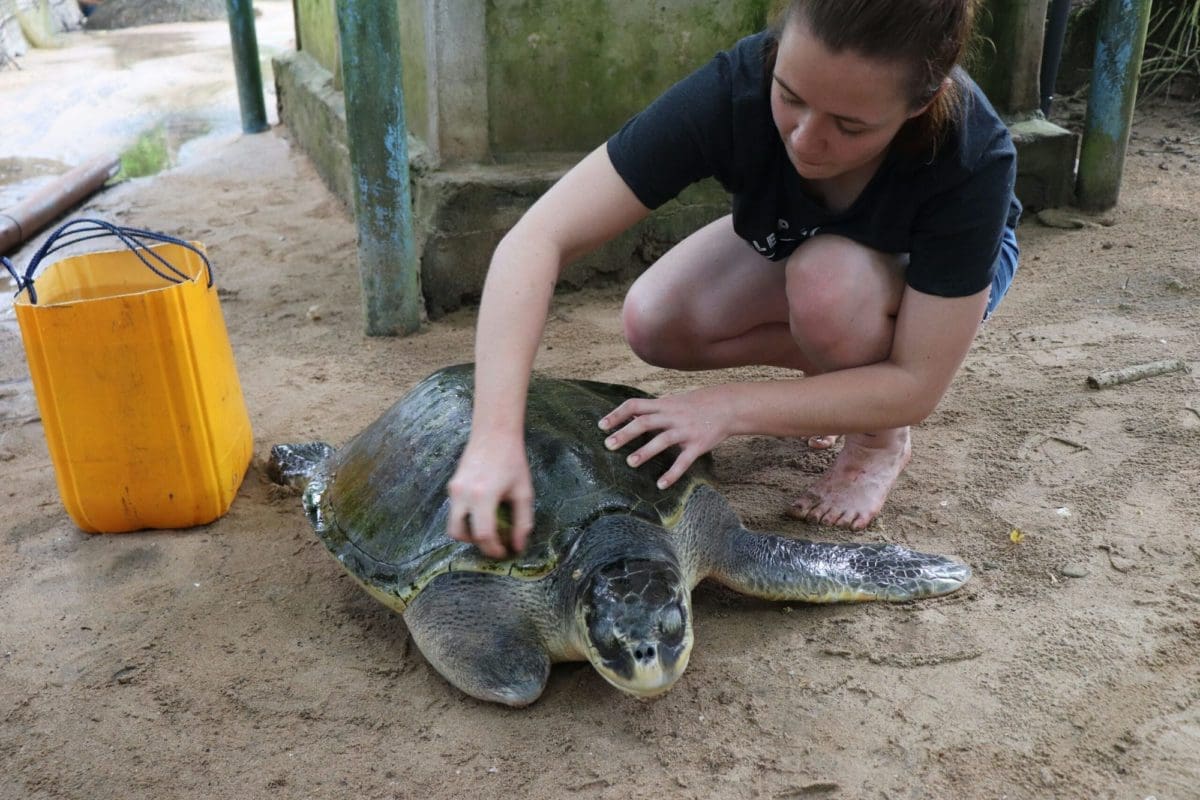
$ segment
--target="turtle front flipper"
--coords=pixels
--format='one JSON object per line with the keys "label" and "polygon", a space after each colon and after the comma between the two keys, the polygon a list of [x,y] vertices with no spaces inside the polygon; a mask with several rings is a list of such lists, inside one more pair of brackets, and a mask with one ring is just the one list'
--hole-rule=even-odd
{"label": "turtle front flipper", "polygon": [[449,572],[434,578],[404,611],[404,619],[421,653],[441,675],[465,693],[482,700],[518,707],[529,705],[542,694],[549,676],[551,658],[529,615],[539,613],[535,585],[484,573],[470,572]]}
{"label": "turtle front flipper", "polygon": [[902,601],[947,594],[960,588],[972,575],[969,566],[947,557],[917,552],[894,544],[840,544],[791,539],[777,535],[752,532],[740,526],[712,537],[708,576],[742,593],[767,599],[822,603],[879,600]]}

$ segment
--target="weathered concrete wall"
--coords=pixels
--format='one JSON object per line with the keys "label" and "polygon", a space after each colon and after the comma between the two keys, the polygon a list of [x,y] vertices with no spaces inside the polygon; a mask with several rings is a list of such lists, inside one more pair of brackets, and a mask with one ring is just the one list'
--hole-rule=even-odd
{"label": "weathered concrete wall", "polygon": [[[490,258],[497,243],[529,206],[583,154],[609,137],[625,120],[673,83],[743,35],[762,29],[776,0],[736,0],[720,4],[695,0],[659,0],[652,4],[613,3],[602,0],[399,0],[406,114],[409,118],[415,234],[426,310],[433,317],[478,300]],[[336,25],[333,0],[297,0],[311,19],[302,22],[301,51],[275,60],[281,118],[310,155],[324,179],[349,207],[353,205],[343,102],[337,79],[336,42],[320,37],[312,48],[303,30]],[[729,210],[729,199],[713,181],[692,188],[630,231],[567,270],[559,284],[566,287],[632,279],[679,239]],[[1069,202],[1077,137],[1018,113],[1011,122],[1019,153],[1018,192],[1031,209]],[[1007,55],[1000,68],[1013,79],[1003,90],[1008,106],[1036,110],[1038,64],[1026,42],[1020,74]],[[992,0],[1015,7],[1022,26],[1031,20],[1031,9],[1045,11],[1046,0]]]}
{"label": "weathered concrete wall", "polygon": [[[430,141],[430,127],[428,105],[430,90],[428,84],[426,29],[424,8],[426,0],[397,0],[401,23],[401,34],[403,45],[403,84],[407,122],[412,133],[424,141]],[[332,90],[341,92],[342,87],[342,65],[336,13],[336,0],[295,0],[296,24],[300,40],[300,49],[331,74]]]}
{"label": "weathered concrete wall", "polygon": [[488,122],[491,111],[487,89],[485,19],[488,0],[425,0],[426,65],[429,90],[429,146],[436,159],[444,163],[475,163],[491,161],[493,156],[488,137]]}
{"label": "weathered concrete wall", "polygon": [[429,99],[430,92],[427,62],[428,43],[426,37],[426,17],[424,0],[399,0],[402,71],[402,81],[406,122],[412,135],[426,142],[432,141],[433,134],[430,124]]}
{"label": "weathered concrete wall", "polygon": [[1035,116],[1009,125],[1018,156],[1018,171],[1015,192],[1029,212],[1043,209],[1070,205],[1074,198],[1075,166],[1080,140],[1078,134],[1071,133],[1043,119]]}
{"label": "weathered concrete wall", "polygon": [[[740,37],[765,26],[769,0],[739,0],[716,9],[696,0],[663,0],[651,7],[572,0],[397,0],[401,23],[405,109],[412,137],[414,213],[426,307],[433,317],[478,299],[492,250],[527,207],[587,151],[612,134],[626,118],[676,80]],[[298,139],[331,189],[353,207],[334,0],[298,0],[301,51],[274,60],[281,119]],[[728,210],[728,198],[713,181],[693,188],[629,232],[567,270],[560,283],[566,287],[633,278],[678,239]]]}
{"label": "weathered concrete wall", "polygon": [[[414,215],[423,293],[428,313],[434,317],[478,300],[492,251],[523,212],[576,161],[577,155],[543,155],[508,164],[469,165],[435,170],[431,155],[417,139],[410,139]],[[304,52],[293,52],[273,59],[282,121],[308,154],[325,183],[351,208],[353,203],[343,95],[333,88],[332,74]],[[574,288],[616,280],[630,280],[686,234],[729,211],[728,197],[715,182],[709,181],[693,187],[622,236],[566,270],[559,285]]]}
{"label": "weathered concrete wall", "polygon": [[[502,237],[537,198],[572,165],[573,159],[548,156],[511,164],[432,171],[418,176],[414,183],[414,206],[419,209],[421,280],[428,314],[435,318],[448,311],[478,302],[491,255]],[[567,268],[559,280],[559,288],[578,288],[615,281],[631,281],[673,244],[729,210],[728,196],[714,181],[706,181],[692,187],[627,232]]]}
{"label": "weathered concrete wall", "polygon": [[[609,136],[633,113],[674,82],[740,37],[763,28],[774,0],[733,0],[719,4],[694,0],[659,0],[653,4],[611,3],[606,0],[397,0],[400,11],[405,108],[410,130],[427,144],[436,158],[447,163],[469,163],[518,153],[587,151]],[[296,0],[301,49],[333,74],[333,89],[341,90],[341,65],[337,37],[336,0]]]}
{"label": "weathered concrete wall", "polygon": [[608,2],[604,0],[489,0],[487,12],[487,67],[491,144],[494,154],[564,150],[588,150],[611,135],[632,113],[646,105],[667,87],[711,58],[714,53],[731,45],[737,38],[765,28],[770,0],[735,0],[719,3],[690,0],[658,0],[652,3]]}
{"label": "weathered concrete wall", "polygon": [[347,141],[344,96],[334,86],[334,75],[306,50],[289,52],[273,58],[273,67],[280,118],[299,142],[324,182],[349,208],[353,208],[349,155]]}
{"label": "weathered concrete wall", "polygon": [[296,24],[300,41],[299,48],[332,74],[332,87],[340,92],[341,86],[341,71],[340,54],[335,6],[335,0],[295,0]]}

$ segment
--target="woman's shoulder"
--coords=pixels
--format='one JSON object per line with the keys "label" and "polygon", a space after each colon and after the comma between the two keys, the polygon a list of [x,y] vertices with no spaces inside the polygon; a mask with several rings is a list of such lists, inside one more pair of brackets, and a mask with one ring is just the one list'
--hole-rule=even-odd
{"label": "woman's shoulder", "polygon": [[897,149],[894,166],[898,175],[916,179],[935,194],[947,185],[957,185],[982,173],[991,173],[998,169],[1015,168],[1016,150],[1007,126],[983,91],[960,66],[950,75],[958,94],[951,120],[935,144],[912,145]]}
{"label": "woman's shoulder", "polygon": [[1015,226],[1022,209],[1014,194],[1016,171],[1016,150],[1007,126],[981,89],[963,69],[957,67],[952,75],[959,91],[958,105],[954,120],[932,156],[905,159],[898,182],[918,189],[909,200],[922,213],[953,216],[978,214],[984,208],[1003,212],[1009,226]]}
{"label": "woman's shoulder", "polygon": [[772,59],[774,42],[770,31],[761,31],[739,39],[728,49],[717,54],[716,59],[722,62],[729,79],[731,92],[735,98],[742,96],[757,99],[765,97],[765,90],[768,84],[769,72],[769,63]]}
{"label": "woman's shoulder", "polygon": [[955,69],[951,76],[959,90],[959,112],[955,123],[950,130],[950,147],[946,149],[946,155],[951,158],[956,167],[971,172],[978,170],[997,160],[1015,159],[1015,148],[1007,125],[997,112],[984,92],[965,70],[960,67]]}

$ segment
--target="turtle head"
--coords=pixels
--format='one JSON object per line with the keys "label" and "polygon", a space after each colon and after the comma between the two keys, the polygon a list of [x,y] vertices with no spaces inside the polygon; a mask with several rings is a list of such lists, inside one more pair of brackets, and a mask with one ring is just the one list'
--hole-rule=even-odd
{"label": "turtle head", "polygon": [[672,559],[623,557],[606,563],[593,572],[579,597],[577,614],[582,631],[588,658],[598,672],[615,687],[641,698],[649,698],[668,691],[688,665],[693,639],[690,611],[690,590]]}

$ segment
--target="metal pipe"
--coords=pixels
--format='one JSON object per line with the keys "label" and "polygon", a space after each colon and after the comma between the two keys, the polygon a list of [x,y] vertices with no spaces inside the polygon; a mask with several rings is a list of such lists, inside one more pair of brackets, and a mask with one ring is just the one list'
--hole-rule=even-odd
{"label": "metal pipe", "polygon": [[1071,0],[1052,0],[1046,27],[1039,80],[1040,84],[1040,108],[1044,116],[1048,115],[1051,108],[1067,30],[1071,4]]}
{"label": "metal pipe", "polygon": [[268,129],[265,107],[253,9],[251,0],[226,0],[230,29],[242,124],[244,133],[257,133]]}
{"label": "metal pipe", "polygon": [[1137,87],[1149,20],[1151,0],[1101,0],[1098,35],[1079,163],[1077,186],[1077,201],[1080,207],[1091,210],[1102,210],[1116,205],[1135,103]]}

